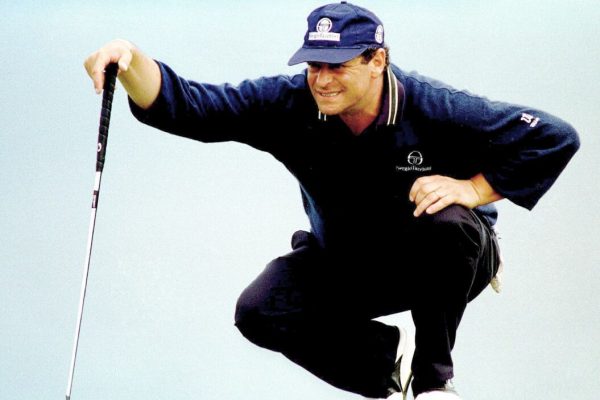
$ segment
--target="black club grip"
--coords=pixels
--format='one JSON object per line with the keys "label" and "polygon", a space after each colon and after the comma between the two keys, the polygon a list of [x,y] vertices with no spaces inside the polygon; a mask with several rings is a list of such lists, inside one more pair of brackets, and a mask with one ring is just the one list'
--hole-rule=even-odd
{"label": "black club grip", "polygon": [[108,133],[110,121],[112,102],[115,88],[116,78],[118,67],[117,63],[110,63],[105,69],[105,79],[102,102],[102,105],[100,117],[98,141],[97,148],[97,156],[96,171],[102,172],[104,165]]}

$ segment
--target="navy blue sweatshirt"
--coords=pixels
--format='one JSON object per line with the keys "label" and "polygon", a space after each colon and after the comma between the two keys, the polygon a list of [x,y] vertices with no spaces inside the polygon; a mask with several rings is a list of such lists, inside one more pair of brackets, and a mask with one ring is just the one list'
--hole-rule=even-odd
{"label": "navy blue sweatshirt", "polygon": [[[452,88],[440,82],[412,73],[407,73],[392,65],[386,72],[382,106],[379,118],[360,135],[355,136],[339,118],[320,114],[307,84],[306,72],[292,76],[276,76],[244,81],[237,86],[202,84],[181,78],[165,64],[159,63],[163,79],[159,96],[149,109],[143,110],[130,101],[131,111],[140,121],[167,132],[204,142],[237,141],[270,153],[290,171],[299,182],[304,206],[314,235],[323,247],[334,247],[350,243],[352,238],[368,237],[374,242],[386,242],[411,214],[415,207],[408,199],[409,190],[417,177],[437,174],[465,180],[481,172],[498,194],[530,210],[555,181],[579,147],[579,136],[569,124],[547,113],[527,107],[494,101]],[[498,217],[494,205],[478,207],[475,211],[493,225]]]}

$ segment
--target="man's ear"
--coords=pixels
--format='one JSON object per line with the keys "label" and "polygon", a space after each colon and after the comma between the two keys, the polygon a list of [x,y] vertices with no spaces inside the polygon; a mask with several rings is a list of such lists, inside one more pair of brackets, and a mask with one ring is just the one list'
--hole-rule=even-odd
{"label": "man's ear", "polygon": [[371,67],[371,74],[373,78],[377,78],[384,72],[386,64],[386,51],[382,48],[378,49],[373,57],[369,63]]}

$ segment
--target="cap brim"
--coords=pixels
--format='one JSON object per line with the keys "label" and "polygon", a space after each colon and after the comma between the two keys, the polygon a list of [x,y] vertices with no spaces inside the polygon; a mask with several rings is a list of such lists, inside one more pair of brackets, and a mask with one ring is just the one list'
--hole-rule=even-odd
{"label": "cap brim", "polygon": [[305,62],[319,62],[331,64],[338,64],[346,62],[360,55],[366,48],[348,48],[344,49],[338,48],[308,48],[302,47],[289,59],[288,64],[290,66]]}

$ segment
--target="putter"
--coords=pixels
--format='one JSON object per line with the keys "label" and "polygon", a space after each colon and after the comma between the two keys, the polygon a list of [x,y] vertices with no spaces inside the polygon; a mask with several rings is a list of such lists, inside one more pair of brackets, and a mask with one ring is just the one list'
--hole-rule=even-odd
{"label": "putter", "polygon": [[83,310],[86,292],[92,246],[100,187],[102,173],[104,165],[106,150],[108,132],[110,120],[112,103],[115,88],[116,78],[118,68],[117,64],[112,63],[107,66],[105,70],[105,80],[99,126],[99,131],[97,147],[97,156],[95,180],[93,193],[91,217],[89,226],[87,247],[82,284],[81,289],[76,328],[66,394],[66,400],[70,400],[76,359],[81,327]]}

